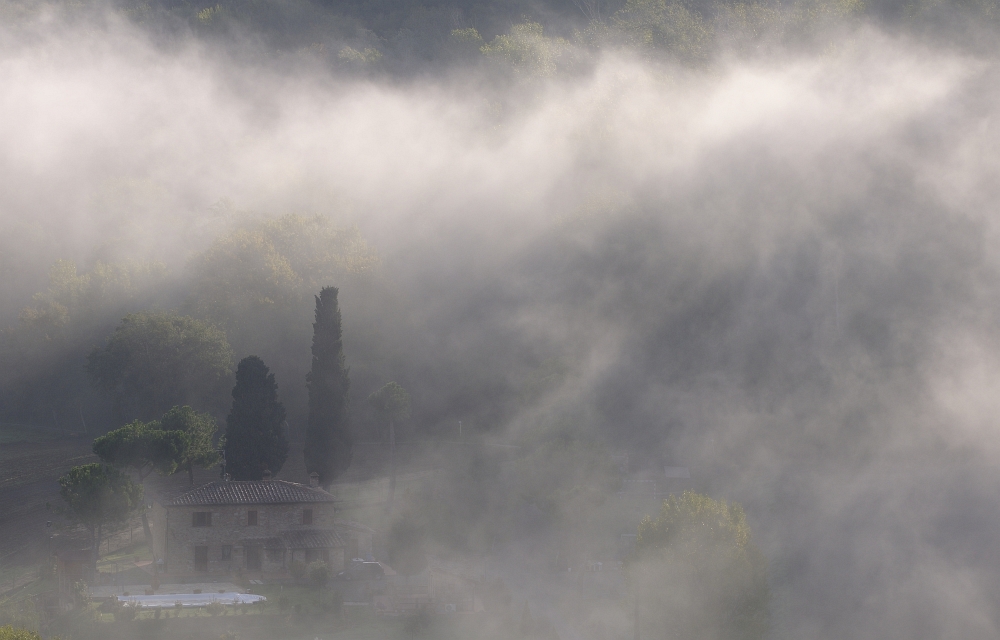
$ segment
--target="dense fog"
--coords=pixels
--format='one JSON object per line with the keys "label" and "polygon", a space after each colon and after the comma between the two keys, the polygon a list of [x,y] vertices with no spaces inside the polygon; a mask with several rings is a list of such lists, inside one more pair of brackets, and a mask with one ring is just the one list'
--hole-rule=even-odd
{"label": "dense fog", "polygon": [[[873,6],[867,13],[816,5],[817,22],[804,29],[790,5],[754,26],[745,13],[763,5],[684,9],[715,25],[712,46],[651,51],[588,23],[595,6],[518,6],[504,11],[427,9],[445,22],[434,30],[371,22],[361,13],[324,24],[329,8],[290,4],[268,8],[288,19],[280,30],[261,16],[209,30],[212,14],[186,24],[178,8],[2,6],[0,36],[0,316],[3,325],[2,420],[103,432],[133,417],[90,386],[84,365],[126,313],[162,309],[211,321],[226,331],[236,359],[259,354],[274,370],[293,436],[303,428],[314,294],[324,285],[339,286],[356,439],[384,440],[364,398],[391,379],[410,390],[414,409],[398,438],[431,443],[465,436],[522,447],[519,463],[484,445],[471,465],[522,465],[549,470],[516,480],[534,488],[501,499],[492,480],[469,483],[459,463],[436,490],[452,507],[420,517],[449,523],[433,544],[466,555],[495,550],[498,522],[527,505],[566,499],[574,508],[546,510],[547,536],[573,534],[580,549],[635,529],[638,521],[590,530],[590,501],[556,489],[593,485],[610,496],[601,460],[627,452],[635,469],[688,466],[698,491],[743,504],[756,543],[770,562],[771,638],[992,638],[998,635],[1000,449],[996,435],[1000,283],[997,223],[1000,97],[992,27],[963,14],[969,7]],[[219,397],[200,406],[224,421],[229,380]],[[501,559],[530,553],[509,531]],[[521,38],[516,54],[498,53],[504,32]],[[220,307],[218,286],[236,293]],[[282,219],[292,241],[277,243]],[[725,31],[740,8],[746,22]]]}

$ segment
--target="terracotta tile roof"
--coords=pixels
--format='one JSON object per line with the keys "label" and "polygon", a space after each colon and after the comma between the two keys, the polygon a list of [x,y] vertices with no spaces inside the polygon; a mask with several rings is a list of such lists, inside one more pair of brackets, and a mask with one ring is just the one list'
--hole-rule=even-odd
{"label": "terracotta tile roof", "polygon": [[187,492],[166,503],[166,506],[232,505],[237,504],[276,504],[330,502],[335,500],[332,495],[321,489],[279,480],[269,481],[247,481],[213,482]]}
{"label": "terracotta tile roof", "polygon": [[337,532],[332,530],[301,530],[299,531],[289,531],[282,534],[288,548],[291,549],[313,549],[336,548],[345,546],[344,542]]}

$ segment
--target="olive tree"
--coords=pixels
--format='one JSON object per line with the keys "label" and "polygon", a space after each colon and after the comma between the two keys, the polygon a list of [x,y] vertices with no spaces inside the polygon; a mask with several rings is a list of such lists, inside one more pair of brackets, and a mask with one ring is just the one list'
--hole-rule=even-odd
{"label": "olive tree", "polygon": [[656,518],[647,517],[639,524],[636,549],[628,563],[628,576],[635,594],[637,623],[643,638],[734,640],[760,640],[768,629],[768,608],[770,596],[767,577],[767,562],[760,550],[752,542],[744,511],[739,504],[728,504],[694,492],[685,492],[681,497],[671,496],[664,501]]}

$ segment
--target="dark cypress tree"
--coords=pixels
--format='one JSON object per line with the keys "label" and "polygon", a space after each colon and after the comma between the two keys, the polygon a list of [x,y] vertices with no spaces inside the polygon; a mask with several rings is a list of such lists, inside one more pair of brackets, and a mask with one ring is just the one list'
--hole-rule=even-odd
{"label": "dark cypress tree", "polygon": [[232,391],[233,403],[227,419],[225,437],[225,470],[235,480],[261,480],[265,469],[277,474],[287,457],[288,443],[285,431],[285,410],[277,395],[277,387],[274,376],[258,356],[250,356],[240,361],[236,374],[236,384]]}
{"label": "dark cypress tree", "polygon": [[349,378],[342,347],[341,315],[337,301],[338,289],[333,287],[324,287],[316,298],[316,305],[311,370],[307,375],[307,384],[309,395],[309,412],[304,453],[307,472],[318,472],[321,486],[329,487],[333,480],[351,464],[352,440],[348,423],[348,402]]}

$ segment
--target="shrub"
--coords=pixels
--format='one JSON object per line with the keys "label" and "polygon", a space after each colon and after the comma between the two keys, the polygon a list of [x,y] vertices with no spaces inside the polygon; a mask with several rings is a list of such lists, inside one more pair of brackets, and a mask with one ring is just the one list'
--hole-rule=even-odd
{"label": "shrub", "polygon": [[206,611],[211,615],[214,616],[224,613],[224,605],[220,602],[216,600],[212,600],[206,607]]}
{"label": "shrub", "polygon": [[84,607],[90,603],[91,599],[87,585],[82,581],[77,581],[73,586],[73,595],[76,606],[80,607]]}
{"label": "shrub", "polygon": [[131,602],[120,605],[122,606],[116,608],[114,615],[116,621],[131,621],[135,619],[139,610],[139,606],[137,602]]}
{"label": "shrub", "polygon": [[282,595],[278,598],[277,603],[280,612],[286,612],[290,606],[290,602],[287,596]]}
{"label": "shrub", "polygon": [[41,640],[41,636],[36,632],[26,629],[8,625],[6,626],[0,626],[0,640]]}
{"label": "shrub", "polygon": [[105,600],[99,605],[98,610],[102,613],[114,613],[121,607],[122,603],[115,597],[110,598]]}
{"label": "shrub", "polygon": [[307,567],[307,573],[311,584],[317,587],[322,587],[326,585],[330,577],[330,571],[328,565],[322,561],[313,561]]}

